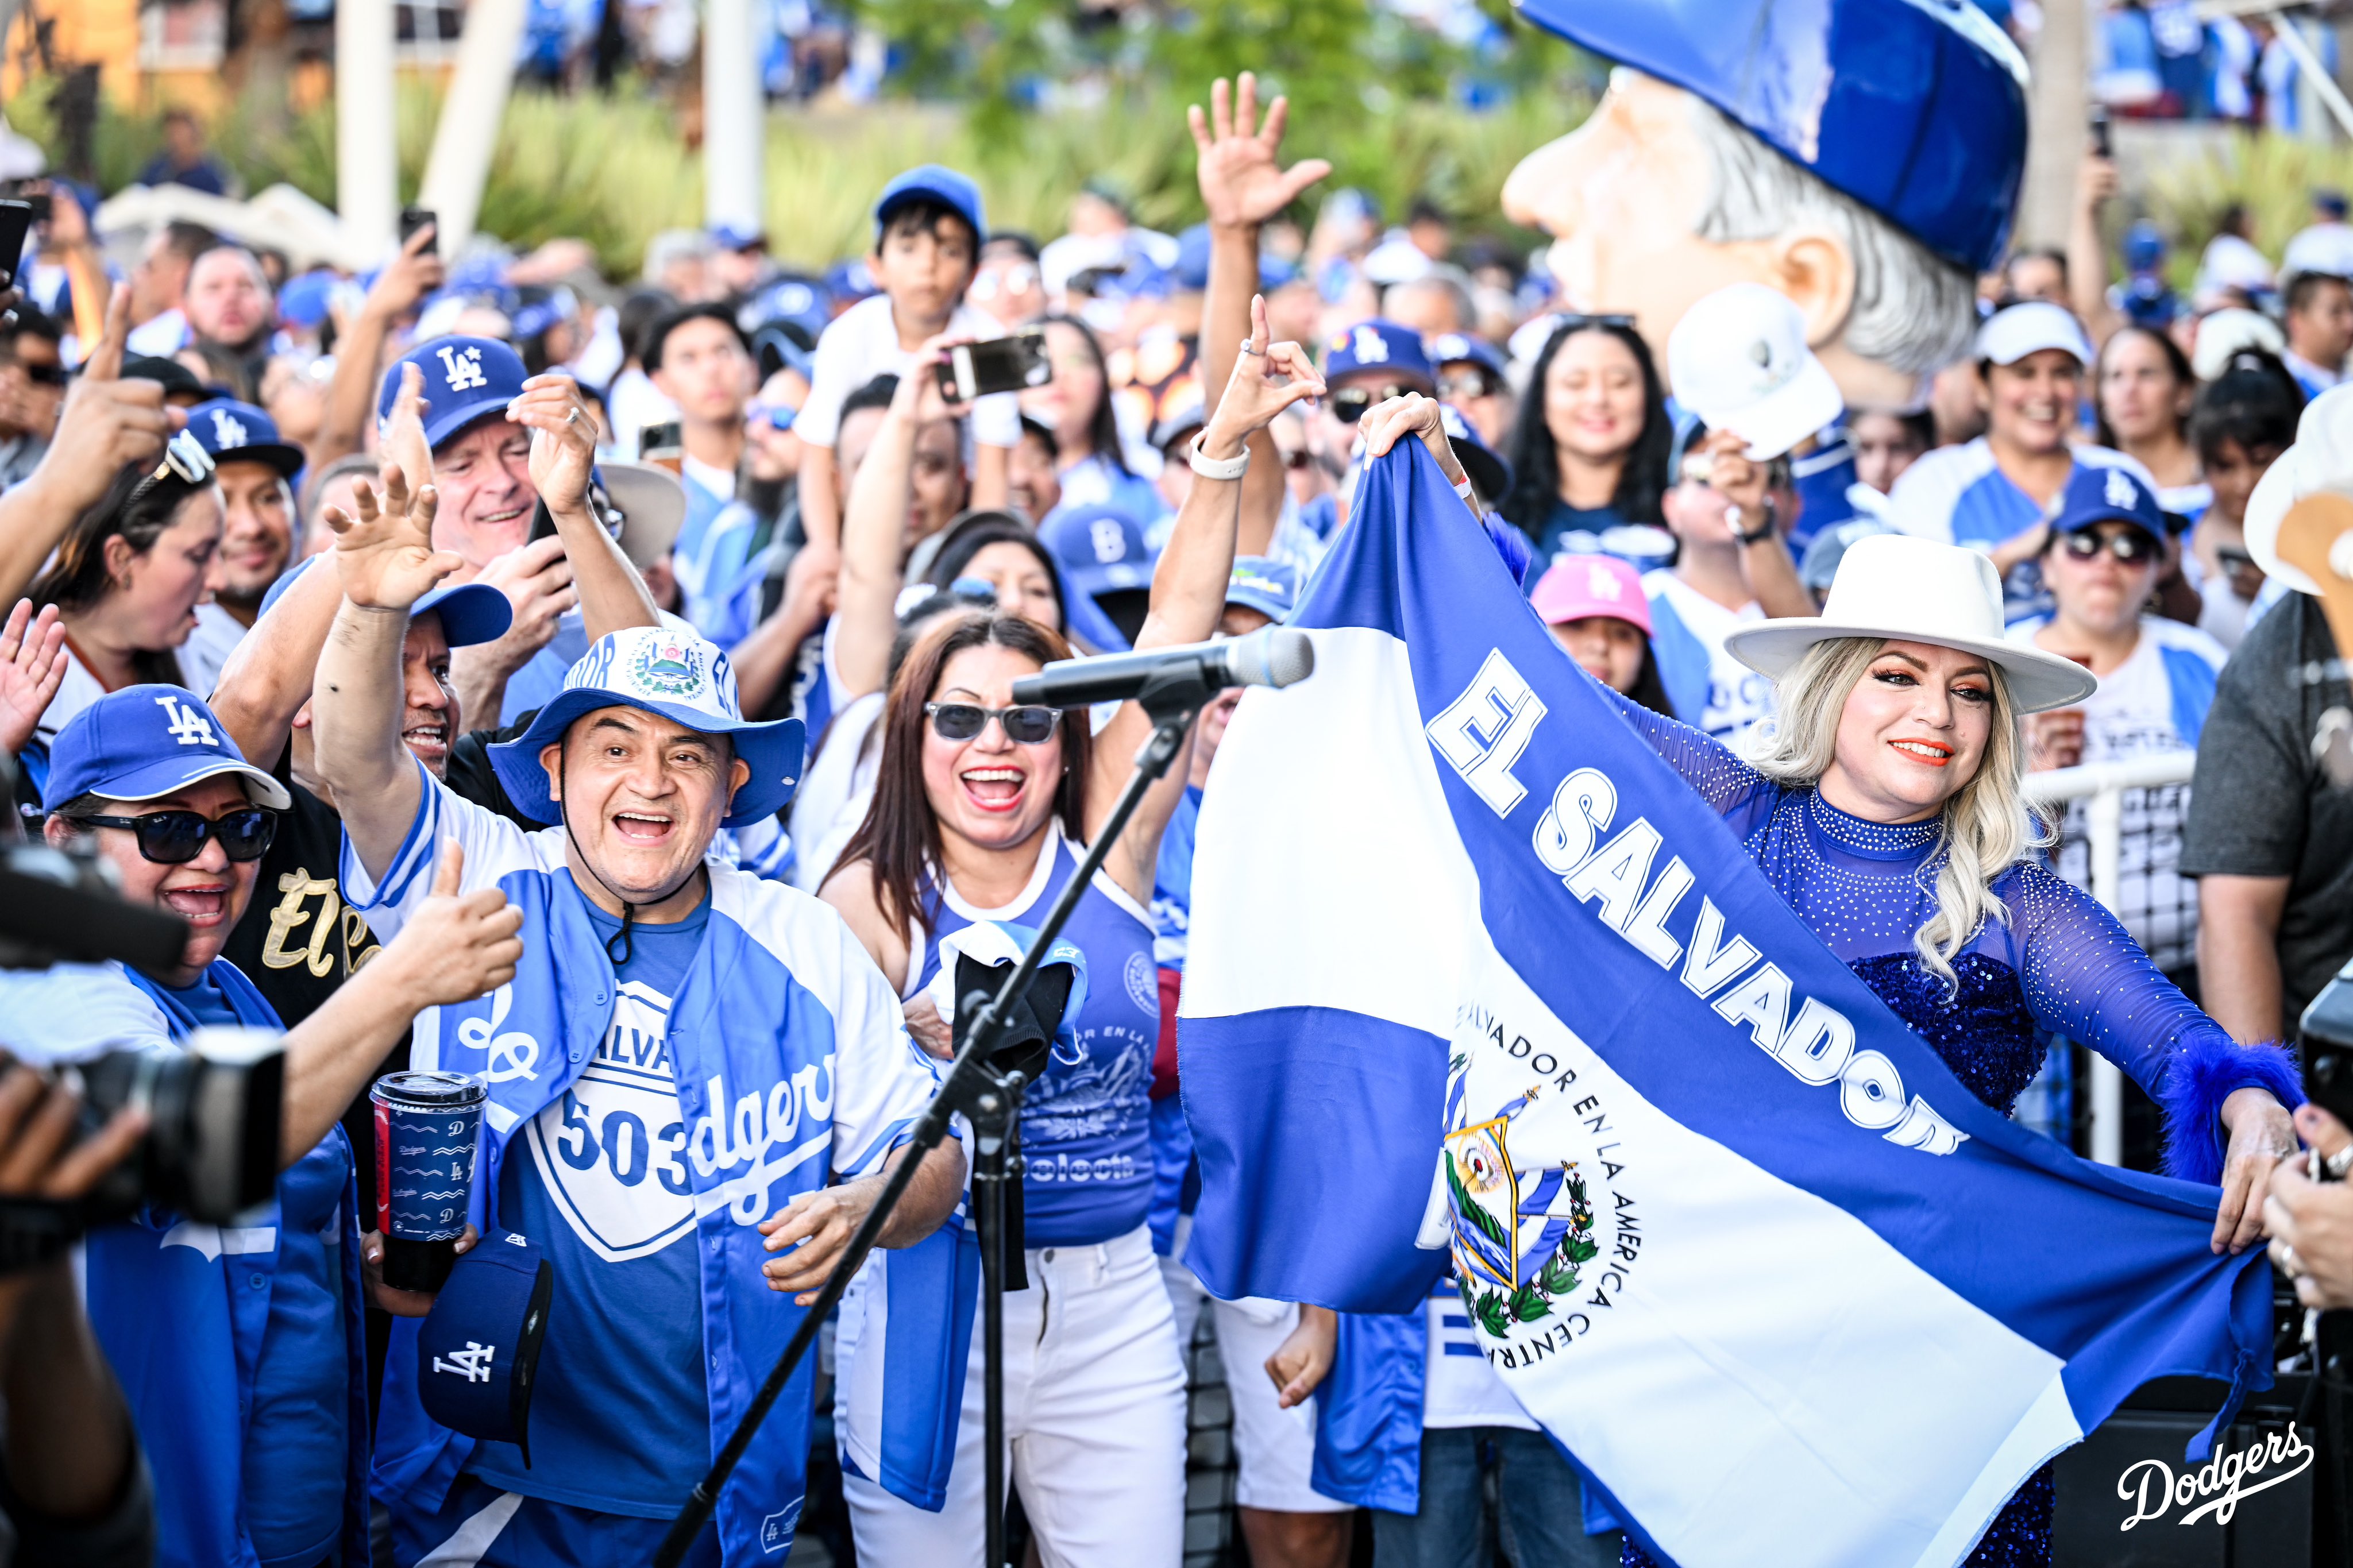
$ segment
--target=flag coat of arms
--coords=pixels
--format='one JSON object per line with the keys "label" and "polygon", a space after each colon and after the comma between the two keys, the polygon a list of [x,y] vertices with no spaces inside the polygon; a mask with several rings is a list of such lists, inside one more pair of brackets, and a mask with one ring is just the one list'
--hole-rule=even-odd
{"label": "flag coat of arms", "polygon": [[1198,822],[1192,943],[1180,1020],[1181,1076],[1202,1182],[1190,1260],[1212,1291],[1390,1313],[1418,1310],[1450,1257],[1490,1364],[1649,1550],[1679,1566],[1958,1564],[2018,1485],[2153,1376],[2203,1375],[2244,1390],[2269,1385],[2269,1272],[2261,1254],[2213,1255],[2214,1189],[2092,1164],[1989,1110],[1789,910],[1725,827],[1558,648],[1425,451],[1409,441],[1364,473],[1348,525],[1292,621],[1316,639],[1314,678],[1244,699],[1224,740]]}

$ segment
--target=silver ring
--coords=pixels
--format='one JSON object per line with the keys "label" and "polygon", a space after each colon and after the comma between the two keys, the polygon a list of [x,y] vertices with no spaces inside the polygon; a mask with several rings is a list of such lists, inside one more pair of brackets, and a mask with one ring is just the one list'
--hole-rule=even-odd
{"label": "silver ring", "polygon": [[2291,1279],[2301,1279],[2305,1271],[2303,1261],[2291,1245],[2282,1242],[2274,1244],[2273,1261],[2282,1274]]}
{"label": "silver ring", "polygon": [[565,423],[567,426],[576,424],[580,416],[580,410],[576,405],[567,409]]}
{"label": "silver ring", "polygon": [[1263,356],[1264,351],[1252,346],[1248,341],[1244,341],[1240,346],[1240,352],[1244,354],[1255,356]]}

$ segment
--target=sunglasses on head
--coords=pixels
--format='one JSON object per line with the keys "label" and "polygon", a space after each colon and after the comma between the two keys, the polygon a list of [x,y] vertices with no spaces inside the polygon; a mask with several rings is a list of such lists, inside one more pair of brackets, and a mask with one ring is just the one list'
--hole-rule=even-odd
{"label": "sunglasses on head", "polygon": [[153,863],[176,865],[189,863],[200,856],[207,839],[217,837],[229,861],[240,863],[257,860],[267,851],[274,838],[279,814],[266,807],[248,806],[209,820],[193,810],[171,809],[133,816],[78,816],[70,819],[78,825],[127,829],[134,834],[142,858]]}
{"label": "sunglasses on head", "polygon": [[1060,710],[1037,705],[989,708],[974,704],[933,702],[925,705],[934,733],[945,741],[968,741],[979,735],[992,718],[999,721],[1008,739],[1022,745],[1039,745],[1053,738],[1062,715]]}
{"label": "sunglasses on head", "polygon": [[1631,314],[1613,313],[1595,314],[1573,313],[1559,317],[1556,331],[1570,332],[1597,329],[1634,330],[1637,319]]}
{"label": "sunglasses on head", "polygon": [[1391,383],[1379,387],[1352,386],[1341,388],[1329,394],[1328,404],[1333,414],[1344,423],[1354,425],[1374,404],[1402,395],[1409,389],[1402,384]]}
{"label": "sunglasses on head", "polygon": [[174,479],[192,487],[208,484],[216,474],[216,464],[212,456],[191,431],[184,429],[171,437],[164,447],[163,459],[153,471],[135,486],[126,504],[135,503],[159,484]]}
{"label": "sunglasses on head", "polygon": [[2155,560],[2158,552],[2158,542],[2139,528],[2134,527],[2104,536],[2090,528],[2065,535],[2064,547],[2070,555],[2080,561],[2092,561],[2105,548],[2120,563],[2139,564]]}

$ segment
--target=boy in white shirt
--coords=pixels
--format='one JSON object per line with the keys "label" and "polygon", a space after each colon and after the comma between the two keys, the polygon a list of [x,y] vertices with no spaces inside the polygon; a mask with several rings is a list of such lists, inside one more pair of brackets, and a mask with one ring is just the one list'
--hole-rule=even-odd
{"label": "boy in white shirt", "polygon": [[[808,550],[838,562],[842,497],[834,451],[842,400],[880,374],[907,374],[921,345],[942,333],[972,340],[1002,336],[1000,324],[965,301],[986,228],[979,192],[968,176],[928,163],[902,173],[887,184],[875,206],[876,242],[867,264],[881,291],[849,309],[825,329],[815,352],[810,392],[794,424],[805,452],[797,485]],[[977,399],[971,410],[973,507],[992,508],[1007,505],[1009,455],[1020,437],[1017,395],[1009,393]]]}

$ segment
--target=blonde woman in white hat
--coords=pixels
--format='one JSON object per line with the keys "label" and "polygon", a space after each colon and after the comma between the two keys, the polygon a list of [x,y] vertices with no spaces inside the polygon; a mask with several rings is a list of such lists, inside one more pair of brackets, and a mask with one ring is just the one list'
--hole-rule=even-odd
{"label": "blonde woman in white hat", "polygon": [[[1842,559],[1821,616],[1765,621],[1730,633],[1728,651],[1775,682],[1777,719],[1752,763],[1699,732],[1621,700],[1623,716],[1715,807],[1795,912],[1990,1106],[2006,1113],[2042,1064],[2046,1033],[2078,1041],[2115,1061],[2166,1109],[2168,1171],[2223,1186],[2212,1246],[2239,1252],[2256,1240],[2271,1163],[2296,1146],[2287,1107],[2302,1100],[2292,1055],[2274,1046],[2241,1047],[2176,989],[2104,908],[2044,868],[2035,855],[2042,836],[2024,799],[2021,714],[2080,703],[2098,682],[2073,661],[2003,639],[2000,582],[1988,557],[1964,548],[1894,535],[1859,539]],[[2047,1468],[2019,1491],[1968,1561],[1981,1568],[2049,1563],[2052,1490]]]}

